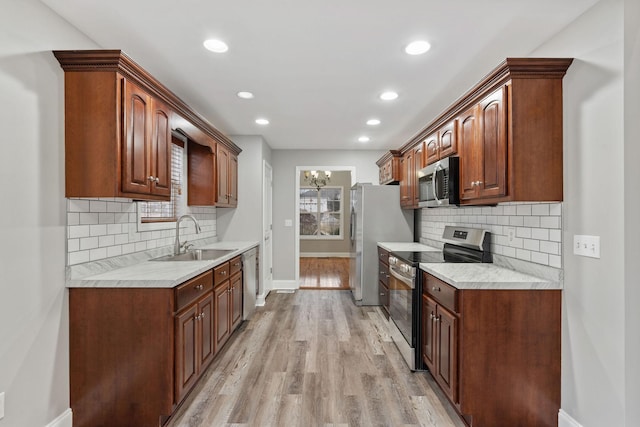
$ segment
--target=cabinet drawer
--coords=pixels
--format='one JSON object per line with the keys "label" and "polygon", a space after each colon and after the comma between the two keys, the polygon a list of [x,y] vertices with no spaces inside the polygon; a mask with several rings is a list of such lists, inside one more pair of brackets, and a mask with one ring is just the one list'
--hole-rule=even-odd
{"label": "cabinet drawer", "polygon": [[388,265],[388,262],[389,252],[382,248],[378,247],[378,253],[380,262],[385,263],[383,264]]}
{"label": "cabinet drawer", "polygon": [[230,262],[226,262],[214,268],[213,272],[214,276],[214,286],[218,286],[228,279],[230,275]]}
{"label": "cabinet drawer", "polygon": [[423,294],[429,295],[444,307],[453,312],[458,313],[458,290],[454,287],[431,275],[423,271]]}
{"label": "cabinet drawer", "polygon": [[388,288],[389,285],[389,267],[385,264],[383,262],[379,262],[379,281],[383,282]]}
{"label": "cabinet drawer", "polygon": [[175,291],[176,303],[176,311],[179,311],[189,305],[207,292],[212,290],[213,286],[213,272],[208,271],[178,286]]}
{"label": "cabinet drawer", "polygon": [[230,276],[238,272],[242,269],[242,263],[241,256],[237,256],[229,261],[230,266],[229,267],[230,271],[229,272]]}

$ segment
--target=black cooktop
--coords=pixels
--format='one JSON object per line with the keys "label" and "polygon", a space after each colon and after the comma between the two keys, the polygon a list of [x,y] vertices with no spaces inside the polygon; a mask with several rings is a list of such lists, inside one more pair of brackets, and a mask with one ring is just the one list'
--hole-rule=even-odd
{"label": "black cooktop", "polygon": [[405,251],[391,252],[392,255],[401,260],[416,267],[421,263],[489,263],[493,261],[489,251],[483,251],[446,243],[442,252],[436,251]]}

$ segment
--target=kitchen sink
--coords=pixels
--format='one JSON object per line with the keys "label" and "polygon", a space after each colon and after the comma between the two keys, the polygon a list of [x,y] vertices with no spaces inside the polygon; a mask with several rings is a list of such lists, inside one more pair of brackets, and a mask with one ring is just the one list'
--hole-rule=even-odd
{"label": "kitchen sink", "polygon": [[214,260],[224,256],[230,253],[235,251],[237,249],[229,249],[225,250],[219,249],[193,249],[181,254],[175,255],[173,254],[151,259],[151,261],[191,261],[210,260]]}

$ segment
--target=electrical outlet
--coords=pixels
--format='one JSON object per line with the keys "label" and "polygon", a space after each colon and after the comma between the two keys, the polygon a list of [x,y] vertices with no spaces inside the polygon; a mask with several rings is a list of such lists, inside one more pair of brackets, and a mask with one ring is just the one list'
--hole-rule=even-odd
{"label": "electrical outlet", "polygon": [[505,227],[505,230],[507,237],[509,243],[513,242],[516,236],[516,228],[514,227]]}
{"label": "electrical outlet", "polygon": [[3,392],[1,393],[0,394],[0,420],[4,418],[4,411],[5,393]]}
{"label": "electrical outlet", "polygon": [[600,258],[600,236],[578,235],[574,235],[573,246],[573,252],[575,255],[595,258]]}
{"label": "electrical outlet", "polygon": [[290,219],[285,219],[285,221],[284,226],[287,227],[292,227],[293,225],[293,221]]}

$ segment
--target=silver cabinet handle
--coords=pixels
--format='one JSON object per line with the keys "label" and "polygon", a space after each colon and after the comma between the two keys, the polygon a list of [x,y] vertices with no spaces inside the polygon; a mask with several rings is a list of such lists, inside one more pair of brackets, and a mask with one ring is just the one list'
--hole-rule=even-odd
{"label": "silver cabinet handle", "polygon": [[155,177],[151,176],[150,176],[146,179],[149,179],[147,180],[151,182],[155,181]]}
{"label": "silver cabinet handle", "polygon": [[204,319],[205,315],[205,312],[202,312],[200,316],[201,316],[201,319]]}
{"label": "silver cabinet handle", "polygon": [[440,316],[434,316],[434,322],[438,322],[440,320]]}
{"label": "silver cabinet handle", "polygon": [[439,292],[440,290],[440,288],[439,287],[433,286],[432,289],[432,291],[436,291]]}
{"label": "silver cabinet handle", "polygon": [[160,180],[159,177],[155,177],[155,182],[158,183],[159,183]]}
{"label": "silver cabinet handle", "polygon": [[433,313],[430,313],[430,318],[433,322],[435,316],[434,315]]}

